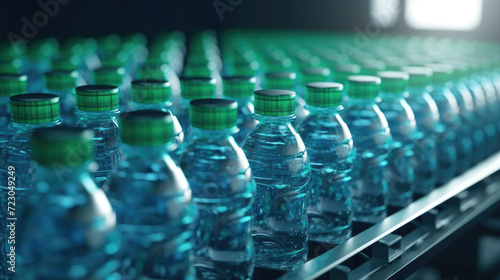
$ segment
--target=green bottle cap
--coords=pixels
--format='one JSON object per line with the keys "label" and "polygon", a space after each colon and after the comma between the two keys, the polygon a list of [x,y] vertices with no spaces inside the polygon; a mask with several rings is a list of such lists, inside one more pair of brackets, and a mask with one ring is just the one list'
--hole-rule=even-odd
{"label": "green bottle cap", "polygon": [[431,68],[433,73],[431,81],[434,84],[444,84],[448,82],[452,79],[453,71],[454,71],[453,66],[446,64],[431,64],[427,65],[427,67]]}
{"label": "green bottle cap", "polygon": [[181,78],[181,96],[183,99],[192,100],[196,99],[213,98],[215,95],[216,85],[216,81],[214,78],[202,77],[193,77],[189,78]]}
{"label": "green bottle cap", "polygon": [[252,62],[237,62],[233,64],[233,74],[237,76],[255,76],[260,66],[259,62],[255,61],[250,61]]}
{"label": "green bottle cap", "polygon": [[361,74],[364,75],[369,75],[376,76],[378,72],[383,71],[386,69],[386,65],[383,61],[374,59],[367,59],[363,61],[362,61],[360,65],[361,67]]}
{"label": "green bottle cap", "polygon": [[186,64],[184,71],[184,77],[212,77],[213,73],[217,70],[217,66],[215,62],[211,61],[206,61],[208,62],[204,62],[190,63]]}
{"label": "green bottle cap", "polygon": [[166,112],[157,110],[139,110],[137,111],[128,112],[120,114],[120,138],[122,143],[135,146],[159,146],[164,145],[172,141],[174,137],[172,115]]}
{"label": "green bottle cap", "polygon": [[126,63],[128,61],[129,57],[127,53],[122,51],[117,52],[119,53],[112,53],[103,56],[100,60],[102,67],[109,68],[118,68],[123,67]]}
{"label": "green bottle cap", "polygon": [[104,67],[94,71],[95,77],[95,84],[100,84],[117,86],[118,87],[123,84],[123,80],[125,73],[125,69],[122,67],[117,68],[111,67]]}
{"label": "green bottle cap", "polygon": [[167,64],[155,63],[147,63],[142,66],[139,71],[139,76],[143,79],[157,79],[161,80],[166,78],[166,74],[169,70],[169,65]]}
{"label": "green bottle cap", "polygon": [[76,168],[88,162],[92,159],[92,143],[94,135],[93,130],[81,128],[69,127],[52,127],[34,130],[31,143],[33,160],[36,160],[39,165],[51,167],[63,167]]}
{"label": "green bottle cap", "polygon": [[265,83],[266,89],[276,89],[293,90],[295,86],[297,76],[295,72],[288,72],[284,71],[282,72],[269,72],[265,74]]}
{"label": "green bottle cap", "polygon": [[341,65],[336,65],[334,69],[333,78],[334,81],[337,82],[344,84],[347,82],[347,78],[350,76],[359,74],[361,72],[361,68],[359,65],[355,64],[339,64]]}
{"label": "green bottle cap", "polygon": [[21,72],[23,64],[22,59],[18,58],[11,58],[13,59],[1,60],[0,61],[0,73],[9,74],[22,74]]}
{"label": "green bottle cap", "polygon": [[8,97],[24,93],[27,91],[27,76],[25,75],[13,75],[7,74],[9,75],[0,75],[0,97]]}
{"label": "green bottle cap", "polygon": [[53,71],[76,71],[81,63],[82,58],[75,55],[73,55],[73,56],[61,58],[56,60],[52,62],[51,66]]}
{"label": "green bottle cap", "polygon": [[296,95],[294,91],[278,89],[267,89],[263,90],[259,90],[255,91],[254,96],[254,105],[255,113],[260,115],[267,116],[287,116],[295,114],[295,99]]}
{"label": "green bottle cap", "polygon": [[352,98],[365,99],[372,99],[377,98],[380,90],[381,79],[379,77],[371,76],[357,75],[359,76],[352,76],[348,77],[348,89],[347,87],[348,96]]}
{"label": "green bottle cap", "polygon": [[305,84],[313,82],[325,82],[329,80],[331,73],[330,69],[325,67],[308,67],[301,70],[302,78],[302,84]]}
{"label": "green bottle cap", "polygon": [[337,107],[341,105],[342,99],[343,85],[339,83],[329,82],[312,82],[307,84],[306,85],[306,97],[305,95],[306,104],[310,106],[321,107]]}
{"label": "green bottle cap", "polygon": [[76,105],[78,110],[83,111],[104,111],[117,110],[119,106],[119,91],[118,87],[114,86],[106,85],[88,85],[84,86],[80,86],[75,88],[76,96]]}
{"label": "green bottle cap", "polygon": [[190,122],[191,126],[201,129],[213,130],[234,128],[237,124],[237,102],[225,99],[198,99],[190,102]]}
{"label": "green bottle cap", "polygon": [[141,80],[133,80],[131,88],[132,101],[139,103],[145,104],[164,103],[170,101],[171,90],[169,81],[164,80],[145,79]]}
{"label": "green bottle cap", "polygon": [[45,84],[47,89],[52,91],[67,90],[73,90],[75,87],[77,82],[78,72],[74,71],[53,71],[45,74]]}
{"label": "green bottle cap", "polygon": [[60,116],[59,97],[53,94],[39,93],[29,93],[27,94],[23,94],[15,95],[10,97],[11,115],[11,120],[16,123],[25,124],[36,124],[53,122],[59,120]]}
{"label": "green bottle cap", "polygon": [[405,92],[408,86],[409,74],[405,72],[395,71],[383,71],[378,73],[378,75],[381,79],[381,91],[385,93],[395,93],[397,94]]}
{"label": "green bottle cap", "polygon": [[225,97],[236,98],[240,98],[251,97],[255,89],[256,81],[256,77],[246,76],[233,76],[229,77],[223,77],[223,94]]}
{"label": "green bottle cap", "polygon": [[431,83],[433,74],[432,69],[425,67],[420,67],[416,66],[414,67],[405,67],[404,66],[403,71],[408,73],[409,75],[409,87],[426,87]]}

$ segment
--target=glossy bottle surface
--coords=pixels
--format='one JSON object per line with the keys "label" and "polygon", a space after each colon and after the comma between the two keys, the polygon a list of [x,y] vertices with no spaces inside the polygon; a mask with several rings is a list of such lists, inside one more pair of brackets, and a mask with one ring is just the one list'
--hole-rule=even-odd
{"label": "glossy bottle surface", "polygon": [[256,197],[253,204],[255,221],[252,229],[256,255],[256,265],[263,267],[281,270],[294,270],[305,262],[308,248],[307,187],[311,172],[311,168],[304,143],[291,124],[293,116],[275,117],[255,116],[259,123],[250,133],[244,142],[243,149],[248,159],[257,186]]}

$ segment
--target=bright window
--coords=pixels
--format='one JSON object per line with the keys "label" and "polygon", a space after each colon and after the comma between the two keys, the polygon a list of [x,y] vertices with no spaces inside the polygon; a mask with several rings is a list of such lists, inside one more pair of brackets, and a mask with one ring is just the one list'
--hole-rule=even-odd
{"label": "bright window", "polygon": [[470,31],[478,28],[481,22],[482,14],[483,0],[406,0],[405,13],[405,18],[408,25],[413,28],[418,29],[447,30],[457,30]]}

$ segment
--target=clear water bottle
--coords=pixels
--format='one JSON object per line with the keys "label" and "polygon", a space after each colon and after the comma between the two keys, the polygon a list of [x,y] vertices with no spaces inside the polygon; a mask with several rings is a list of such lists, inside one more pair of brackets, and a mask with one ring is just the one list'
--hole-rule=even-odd
{"label": "clear water bottle", "polygon": [[410,106],[415,116],[418,131],[415,142],[414,151],[413,164],[415,173],[414,192],[421,194],[427,194],[434,189],[437,183],[437,156],[436,151],[437,129],[439,125],[439,113],[437,105],[428,92],[427,87],[431,82],[432,70],[424,67],[406,67],[402,69],[409,74],[408,94],[406,100]]}
{"label": "clear water bottle", "polygon": [[15,213],[20,214],[27,203],[27,197],[30,191],[35,188],[36,178],[35,172],[38,165],[32,159],[30,143],[33,131],[38,128],[49,127],[60,125],[59,114],[59,99],[58,95],[38,93],[16,95],[10,97],[11,119],[11,126],[16,130],[16,134],[9,140],[0,157],[0,217],[1,215],[0,226],[1,230],[0,235],[0,273],[4,273],[8,272],[6,259],[9,246],[6,239],[9,235],[7,225],[8,210],[9,192],[8,177],[12,177],[8,172],[15,169]]}
{"label": "clear water bottle", "polygon": [[117,213],[118,228],[122,235],[126,249],[123,255],[121,270],[122,275],[136,279],[191,279],[192,275],[191,266],[192,232],[196,216],[194,207],[191,200],[191,192],[188,182],[180,168],[175,164],[168,154],[168,147],[174,140],[172,114],[163,111],[153,110],[140,110],[127,113],[122,113],[120,117],[120,138],[124,152],[124,160],[119,163],[111,178],[107,194],[113,207]]}
{"label": "clear water bottle", "polygon": [[94,84],[101,85],[110,85],[115,86],[119,88],[119,109],[124,112],[129,111],[131,107],[130,102],[130,91],[131,79],[123,67],[103,67],[94,71]]}
{"label": "clear water bottle", "polygon": [[248,135],[243,145],[243,149],[249,161],[257,186],[256,197],[253,205],[254,211],[253,237],[256,255],[256,266],[287,271],[296,269],[305,262],[308,250],[307,186],[311,173],[311,168],[305,146],[300,136],[291,125],[295,118],[295,92],[287,90],[274,90],[259,90],[254,93],[255,112],[254,117],[259,123]]}
{"label": "clear water bottle", "polygon": [[306,85],[306,107],[310,113],[298,126],[297,130],[301,136],[306,146],[311,164],[311,178],[308,185],[309,196],[308,203],[309,239],[314,241],[330,243],[341,243],[351,237],[351,230],[353,216],[351,190],[352,185],[350,174],[355,158],[354,146],[350,130],[339,114],[343,109],[341,105],[343,86],[337,83],[327,82],[313,82]]}
{"label": "clear water bottle", "polygon": [[408,85],[409,75],[404,72],[385,71],[377,73],[381,80],[381,89],[380,96],[382,100],[378,105],[388,122],[393,140],[391,151],[388,160],[387,181],[389,189],[389,204],[395,206],[404,207],[411,203],[413,199],[413,194],[415,174],[413,165],[414,149],[414,145],[417,135],[417,127],[414,114],[408,103],[404,100]]}
{"label": "clear water bottle", "polygon": [[14,95],[25,93],[27,89],[27,75],[0,75],[0,155],[10,139],[17,131],[10,125],[11,121],[10,114],[10,97]]}
{"label": "clear water bottle", "polygon": [[[92,154],[93,131],[79,128],[57,127],[42,129],[34,132],[32,142],[33,158],[39,165],[37,172],[38,180],[35,190],[29,198],[29,202],[18,221],[19,223],[17,248],[19,256],[18,279],[50,279],[59,280],[85,279],[108,280],[122,279],[118,272],[121,241],[119,234],[116,230],[116,215],[103,191],[94,184],[87,170]],[[20,175],[16,169],[16,176]]]}
{"label": "clear water bottle", "polygon": [[468,64],[468,68],[462,80],[470,91],[471,93],[475,110],[475,128],[483,130],[484,140],[481,145],[481,149],[474,157],[474,162],[477,163],[486,157],[489,153],[488,147],[493,145],[494,140],[497,130],[495,126],[491,120],[490,121],[489,107],[484,89],[481,86],[475,79],[471,78],[471,73],[473,72],[473,68]]}
{"label": "clear water bottle", "polygon": [[[462,80],[464,75],[467,70],[467,65],[459,62],[451,66],[453,67],[453,72],[448,86],[455,97],[459,108],[460,126],[459,135],[462,139],[464,148],[471,147],[465,150],[461,149],[457,151],[458,160],[457,171],[459,173],[466,171],[475,161],[476,156],[478,161],[485,156],[480,154],[482,153],[484,142],[484,131],[474,123],[478,120],[474,117],[475,111],[474,102],[470,91]],[[466,152],[470,152],[467,155]]]}
{"label": "clear water bottle", "polygon": [[76,124],[77,119],[75,113],[75,99],[76,101],[74,89],[77,85],[78,72],[74,71],[53,71],[45,74],[45,87],[49,93],[58,95],[60,100],[61,114],[61,119],[64,125],[72,125]]}
{"label": "clear water bottle", "polygon": [[354,219],[361,222],[376,223],[383,219],[387,216],[387,209],[389,194],[386,178],[387,161],[392,141],[391,134],[387,120],[377,105],[381,82],[380,78],[373,76],[366,76],[361,75],[348,77],[348,87],[347,91],[349,98],[342,116],[350,129],[355,145],[357,154],[355,164],[353,170],[353,186],[352,190],[353,202]]}
{"label": "clear water bottle", "polygon": [[196,224],[194,242],[195,265],[198,279],[251,279],[253,274],[254,260],[254,254],[251,227],[252,223],[252,205],[255,189],[255,183],[251,175],[249,164],[242,150],[236,143],[231,135],[237,130],[237,102],[223,99],[201,99],[190,102],[190,111],[191,127],[194,139],[190,143],[181,157],[181,166],[190,184],[193,194],[193,200],[199,214],[199,218]]}
{"label": "clear water bottle", "polygon": [[133,110],[158,110],[170,113],[173,121],[174,131],[174,141],[168,146],[169,154],[176,163],[178,163],[179,157],[183,150],[184,134],[183,128],[181,126],[177,117],[172,114],[172,102],[170,101],[171,91],[170,83],[167,80],[144,79],[140,80],[136,80],[132,82],[131,99],[132,103],[131,103]]}
{"label": "clear water bottle", "polygon": [[497,94],[496,89],[492,81],[482,74],[482,69],[483,67],[481,61],[477,60],[470,61],[470,74],[469,78],[479,84],[483,91],[485,95],[486,105],[488,112],[486,122],[486,126],[488,131],[486,140],[487,146],[487,155],[491,155],[492,153],[496,152],[499,146],[500,138],[500,132],[498,128],[498,120],[500,117],[500,106],[499,101],[497,98]]}
{"label": "clear water bottle", "polygon": [[238,103],[237,124],[239,131],[233,136],[238,145],[241,145],[250,131],[256,126],[257,122],[253,117],[254,107],[252,99],[256,84],[256,78],[249,76],[232,76],[223,78],[223,96],[228,99],[236,101]]}
{"label": "clear water bottle", "polygon": [[470,135],[460,135],[460,125],[459,108],[456,99],[448,86],[453,69],[451,66],[444,64],[430,64],[429,67],[433,72],[431,82],[430,95],[435,101],[439,112],[441,126],[438,133],[436,150],[438,159],[438,177],[437,184],[441,185],[446,183],[454,177],[461,162],[466,165],[472,153],[472,149]]}
{"label": "clear water bottle", "polygon": [[119,90],[117,86],[101,85],[88,85],[75,88],[76,96],[76,105],[77,109],[76,114],[79,119],[76,125],[78,127],[88,128],[94,130],[93,160],[98,164],[97,170],[90,172],[96,183],[101,188],[106,183],[112,171],[122,156],[118,144],[118,127],[117,118],[119,114],[119,103],[118,96]]}
{"label": "clear water bottle", "polygon": [[186,139],[184,140],[187,144],[189,139],[187,139],[190,133],[188,133],[189,121],[189,104],[191,100],[200,99],[210,98],[214,98],[216,93],[216,81],[214,78],[204,77],[192,77],[188,78],[181,78],[181,107],[178,112],[174,112],[178,118],[181,125],[184,129]]}

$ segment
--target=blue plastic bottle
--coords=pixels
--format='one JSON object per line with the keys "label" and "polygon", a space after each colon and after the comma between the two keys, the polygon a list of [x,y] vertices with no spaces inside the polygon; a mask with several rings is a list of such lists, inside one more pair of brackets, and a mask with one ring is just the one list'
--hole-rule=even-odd
{"label": "blue plastic bottle", "polygon": [[2,153],[0,160],[0,214],[1,218],[0,223],[0,275],[4,275],[8,272],[6,259],[8,253],[7,249],[11,246],[7,244],[8,229],[6,225],[10,222],[7,220],[9,203],[9,188],[8,177],[13,177],[8,173],[11,169],[15,169],[15,216],[19,218],[22,211],[27,202],[27,197],[36,184],[36,177],[35,172],[38,165],[32,161],[30,142],[32,137],[33,130],[39,128],[56,126],[60,124],[59,115],[59,100],[58,96],[52,94],[32,93],[30,94],[21,94],[10,97],[11,119],[11,125],[17,132],[8,142]]}
{"label": "blue plastic bottle", "polygon": [[77,84],[78,72],[74,71],[53,71],[45,74],[45,87],[48,92],[58,95],[60,99],[61,113],[61,118],[63,124],[71,126],[75,124],[77,120],[75,113],[75,99],[75,92],[74,90]]}
{"label": "blue plastic bottle", "polygon": [[25,93],[27,88],[27,75],[0,75],[0,155],[10,139],[17,131],[10,125],[11,121],[10,116],[10,97],[14,95]]}
{"label": "blue plastic bottle", "polygon": [[126,249],[123,255],[121,266],[121,272],[125,279],[192,279],[192,233],[196,212],[191,200],[191,191],[188,183],[182,171],[173,161],[168,154],[168,147],[174,139],[173,128],[173,119],[170,113],[153,110],[140,110],[121,114],[120,119],[120,138],[124,152],[124,160],[119,163],[111,178],[107,194],[114,209],[117,213],[118,228],[122,235]]}
{"label": "blue plastic bottle", "polygon": [[392,141],[391,134],[387,120],[377,105],[377,101],[380,89],[381,79],[374,76],[364,76],[360,75],[348,77],[348,87],[347,91],[349,98],[342,116],[349,127],[355,144],[357,154],[355,164],[353,170],[353,187],[352,191],[353,199],[354,220],[372,223],[378,222],[387,216],[387,209],[389,194],[386,178],[387,161]]}
{"label": "blue plastic bottle", "polygon": [[380,95],[383,100],[378,105],[388,122],[391,130],[391,134],[394,140],[388,162],[387,182],[389,187],[389,204],[395,206],[404,207],[411,203],[413,199],[413,194],[415,174],[413,165],[414,149],[414,145],[417,135],[417,127],[414,113],[404,98],[408,85],[409,75],[404,72],[397,72],[386,71],[377,73],[382,82]]}
{"label": "blue plastic bottle", "polygon": [[233,136],[238,145],[241,145],[250,131],[256,126],[257,122],[253,117],[254,109],[252,98],[256,83],[256,77],[232,76],[223,78],[223,96],[228,99],[236,101],[238,105],[237,124],[239,131]]}
{"label": "blue plastic bottle", "polygon": [[199,218],[196,225],[194,243],[195,265],[198,279],[251,279],[253,274],[254,260],[254,254],[251,227],[252,223],[252,205],[255,189],[255,183],[252,177],[249,164],[242,150],[236,143],[232,136],[237,126],[237,105],[234,101],[223,99],[201,99],[190,102],[190,116],[193,139],[189,144],[181,157],[181,166],[190,184],[193,194],[193,200],[199,214]]}
{"label": "blue plastic bottle", "polygon": [[118,126],[117,119],[119,112],[118,87],[106,85],[88,85],[75,88],[76,96],[76,105],[77,109],[76,113],[79,119],[76,125],[78,127],[88,128],[94,130],[93,158],[98,166],[97,170],[90,172],[99,188],[105,184],[114,168],[122,156],[118,144]]}
{"label": "blue plastic bottle", "polygon": [[256,197],[253,205],[254,211],[253,237],[256,255],[256,265],[262,267],[281,270],[294,270],[303,264],[306,260],[308,249],[307,186],[311,173],[311,168],[304,143],[291,124],[295,118],[295,92],[287,90],[259,90],[254,93],[255,112],[254,117],[259,123],[248,135],[243,145],[243,149],[249,161],[257,186]]}
{"label": "blue plastic bottle", "polygon": [[457,172],[461,173],[467,170],[475,161],[476,157],[478,161],[485,156],[480,154],[484,151],[484,132],[479,126],[474,123],[478,120],[474,117],[475,111],[474,103],[471,92],[462,81],[463,76],[467,70],[467,65],[459,62],[452,66],[453,68],[453,72],[448,86],[455,97],[459,108],[460,125],[459,136],[462,138],[463,148],[471,147],[470,148],[457,150],[458,161]]}
{"label": "blue plastic bottle", "polygon": [[421,194],[427,194],[436,187],[438,174],[437,167],[436,141],[437,139],[437,129],[439,125],[439,113],[437,105],[428,92],[426,87],[431,83],[432,70],[424,67],[406,67],[402,69],[409,74],[408,94],[406,100],[414,113],[418,131],[416,138],[414,149],[413,165],[415,173],[414,192]]}
{"label": "blue plastic bottle", "polygon": [[474,163],[477,163],[486,157],[489,153],[488,147],[494,144],[494,140],[497,130],[495,126],[490,119],[489,107],[484,89],[481,86],[476,80],[471,78],[471,74],[475,70],[469,65],[467,71],[462,79],[465,84],[470,91],[471,92],[475,110],[475,125],[476,129],[482,129],[484,136],[484,140],[482,143],[480,152],[475,153],[474,159]]}
{"label": "blue plastic bottle", "polygon": [[[94,184],[87,170],[92,154],[92,131],[79,128],[58,127],[39,130],[34,132],[32,141],[33,157],[39,164],[37,171],[38,181],[21,218],[17,220],[19,227],[16,231],[16,245],[19,267],[16,267],[17,279],[37,279],[68,280],[85,279],[108,280],[121,279],[119,257],[121,246],[121,239],[116,229],[116,215],[103,191]],[[17,170],[15,174],[20,175]]]}
{"label": "blue plastic bottle", "polygon": [[460,135],[460,121],[458,104],[453,94],[448,87],[453,69],[451,66],[444,64],[431,64],[430,67],[433,72],[430,94],[435,101],[438,109],[442,126],[439,130],[437,141],[438,173],[438,177],[437,184],[441,185],[446,183],[454,177],[461,164],[467,166],[472,153],[472,148],[470,135]]}
{"label": "blue plastic bottle", "polygon": [[214,98],[216,93],[216,81],[214,78],[202,77],[191,77],[187,78],[181,78],[181,107],[179,111],[174,113],[178,118],[182,128],[184,128],[185,138],[184,140],[186,144],[189,143],[190,138],[189,127],[189,103],[191,100],[209,98]]}
{"label": "blue plastic bottle", "polygon": [[311,162],[311,178],[308,185],[309,197],[308,205],[309,239],[314,241],[330,243],[341,243],[351,237],[353,214],[352,210],[351,183],[351,171],[355,158],[354,146],[350,130],[339,114],[343,109],[341,105],[343,86],[337,83],[327,82],[314,82],[306,84],[306,109],[311,113],[298,125],[297,130],[301,136],[307,148],[309,158]]}
{"label": "blue plastic bottle", "polygon": [[172,103],[170,100],[170,96],[171,90],[169,81],[164,80],[144,79],[142,80],[136,80],[132,82],[131,101],[132,108],[135,110],[158,110],[170,113],[173,121],[174,129],[174,141],[168,146],[169,154],[176,163],[178,163],[179,158],[184,148],[184,132],[176,116],[173,115],[172,110]]}

